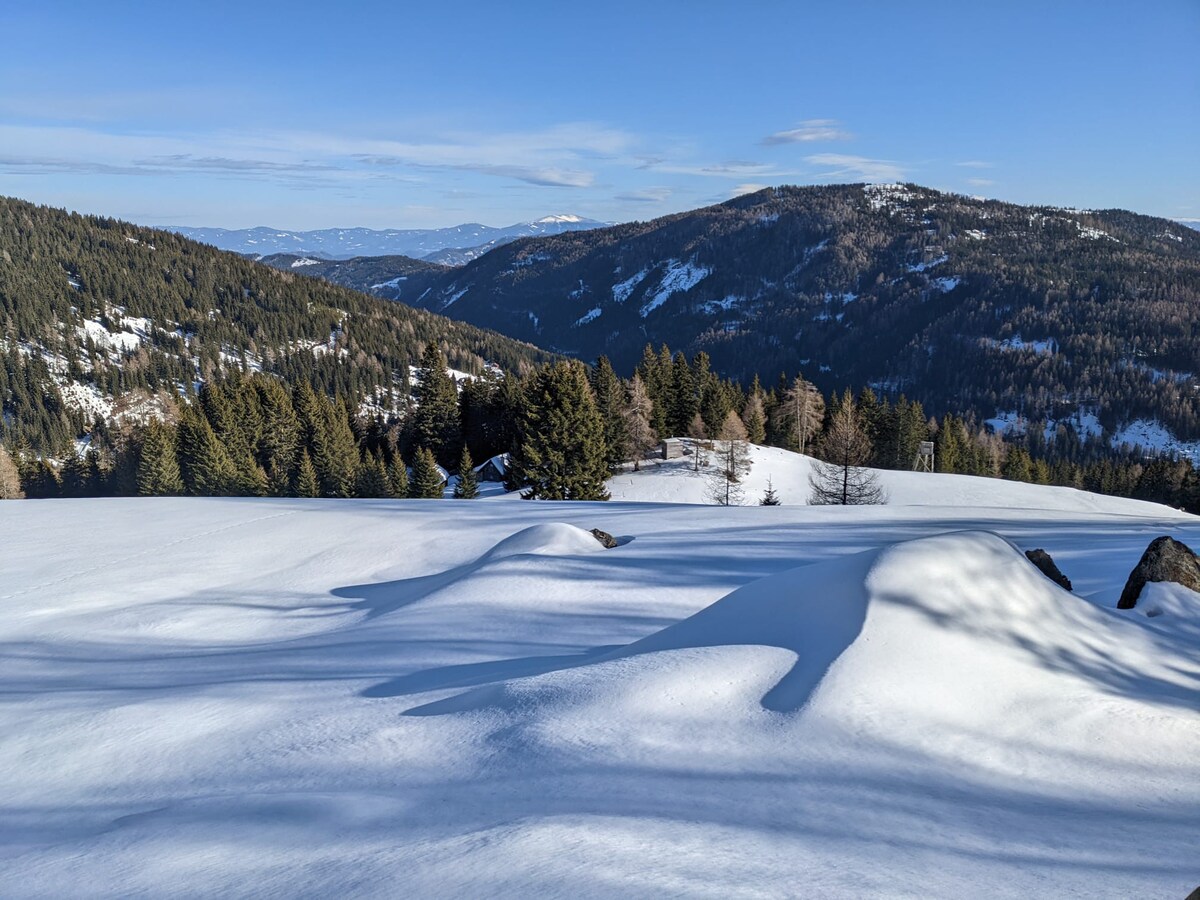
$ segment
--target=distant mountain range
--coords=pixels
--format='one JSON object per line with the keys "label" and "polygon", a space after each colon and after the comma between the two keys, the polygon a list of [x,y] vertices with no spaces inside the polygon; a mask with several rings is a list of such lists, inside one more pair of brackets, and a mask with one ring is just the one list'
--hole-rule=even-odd
{"label": "distant mountain range", "polygon": [[304,255],[321,259],[347,259],[363,256],[388,256],[401,255],[420,259],[432,256],[432,261],[461,265],[493,248],[523,237],[543,236],[602,227],[605,223],[573,215],[552,215],[534,221],[502,227],[493,227],[474,223],[438,229],[402,229],[376,230],[364,228],[328,229],[309,231],[291,231],[262,227],[234,230],[215,228],[168,226],[163,229],[222,249],[256,257],[282,253]]}
{"label": "distant mountain range", "polygon": [[[1096,211],[1024,206],[963,197],[913,185],[846,185],[769,189],[710,207],[649,221],[511,242],[453,270],[353,261],[366,275],[355,280],[344,267],[332,279],[587,360],[606,353],[623,372],[635,365],[647,343],[711,355],[714,368],[726,375],[774,381],[780,373],[802,371],[827,390],[867,385],[921,399],[934,411],[967,409],[1009,431],[1041,419],[1050,435],[1062,424],[1083,436],[1130,437],[1146,446],[1145,433],[1200,439],[1200,234],[1173,221],[1116,210]],[[294,271],[321,274],[317,266],[290,268]]]}

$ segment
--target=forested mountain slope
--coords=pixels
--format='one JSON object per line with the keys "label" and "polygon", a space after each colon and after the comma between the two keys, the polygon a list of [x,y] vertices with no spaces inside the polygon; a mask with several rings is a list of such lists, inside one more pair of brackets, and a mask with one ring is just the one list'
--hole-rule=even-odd
{"label": "forested mountain slope", "polygon": [[59,452],[94,421],[165,396],[193,390],[196,383],[228,369],[262,370],[358,401],[369,399],[385,409],[408,398],[408,370],[428,341],[440,342],[452,367],[478,372],[487,361],[508,369],[550,358],[537,348],[478,328],[259,264],[176,235],[109,219],[77,215],[0,197],[0,442],[22,442],[44,452]]}
{"label": "forested mountain slope", "polygon": [[387,299],[410,303],[419,299],[440,283],[440,279],[451,271],[450,267],[401,255],[355,257],[347,260],[328,260],[293,254],[273,254],[257,260],[276,269],[306,276],[320,278],[338,285]]}
{"label": "forested mountain slope", "polygon": [[1200,438],[1200,234],[1170,221],[1119,210],[1086,211],[1024,206],[958,196],[909,184],[772,188],[711,207],[656,220],[514,242],[442,276],[442,285],[418,301],[432,310],[587,359],[607,353],[619,369],[631,369],[647,342],[709,353],[717,370],[732,377],[773,381],[780,371],[803,370],[826,390],[868,384],[922,399],[932,411],[972,410],[981,420],[999,414],[1068,425],[1083,433],[1118,432],[1138,420],[1159,423],[1179,438]]}

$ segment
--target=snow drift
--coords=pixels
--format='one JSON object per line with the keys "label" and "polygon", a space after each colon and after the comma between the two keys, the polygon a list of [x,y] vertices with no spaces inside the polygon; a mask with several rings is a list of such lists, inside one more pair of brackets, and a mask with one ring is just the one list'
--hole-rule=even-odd
{"label": "snow drift", "polygon": [[[1004,483],[977,479],[982,507],[897,505],[864,509],[695,507],[676,503],[556,503],[203,499],[120,499],[0,504],[7,542],[0,559],[0,873],[6,896],[468,896],[1184,896],[1195,886],[1200,804],[1200,596],[1154,583],[1134,611],[1114,609],[1122,584],[1151,537],[1165,532],[1198,546],[1199,520],[1162,507],[1037,489],[1022,509]],[[1073,596],[1043,577],[1016,548],[1045,547],[1075,583]],[[636,538],[605,553],[585,528]]]}

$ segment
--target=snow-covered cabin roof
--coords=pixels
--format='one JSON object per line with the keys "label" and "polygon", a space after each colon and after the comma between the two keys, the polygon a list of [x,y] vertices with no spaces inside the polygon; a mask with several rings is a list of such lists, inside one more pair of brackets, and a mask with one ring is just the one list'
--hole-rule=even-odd
{"label": "snow-covered cabin roof", "polygon": [[506,475],[508,466],[508,453],[495,455],[480,465],[475,467],[474,471],[478,473],[483,471],[489,464],[493,466],[500,475]]}

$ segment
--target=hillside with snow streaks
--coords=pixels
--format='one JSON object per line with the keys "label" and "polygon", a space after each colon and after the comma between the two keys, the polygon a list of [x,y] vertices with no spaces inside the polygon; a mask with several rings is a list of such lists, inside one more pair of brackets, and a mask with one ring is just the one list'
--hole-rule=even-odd
{"label": "hillside with snow streaks", "polygon": [[715,205],[647,221],[528,239],[497,248],[459,269],[436,275],[432,287],[404,300],[432,310],[446,309],[446,300],[469,287],[447,312],[457,318],[590,361],[605,354],[620,372],[636,366],[647,343],[710,356],[713,370],[748,383],[757,375],[764,385],[800,370],[827,393],[877,384],[921,401],[929,414],[972,414],[979,422],[1016,408],[1031,420],[1060,421],[1085,408],[1095,414],[1109,438],[1137,419],[1156,419],[1179,441],[1200,441],[1200,343],[1200,236],[1168,221],[1121,210],[1083,210],[1009,204],[906,184],[768,188]]}
{"label": "hillside with snow streaks", "polygon": [[[0,560],[0,630],[9,649],[0,676],[1,877],[7,897],[173,895],[242,896],[422,896],[657,896],[1184,897],[1197,883],[1194,850],[1200,840],[1200,594],[1155,583],[1133,611],[1114,608],[1126,575],[1152,537],[1163,533],[1200,547],[1200,519],[1150,504],[982,479],[891,472],[891,506],[707,508],[677,502],[365,501],[130,499],[3,503],[8,545]],[[630,476],[661,500],[686,501],[692,476],[674,461]],[[808,461],[756,450],[754,475],[793,493]],[[1042,576],[1020,551],[1045,547],[1075,584],[1072,595]],[[52,538],[81,517],[105,521],[65,544]],[[598,526],[619,539],[606,551],[586,530]]]}

